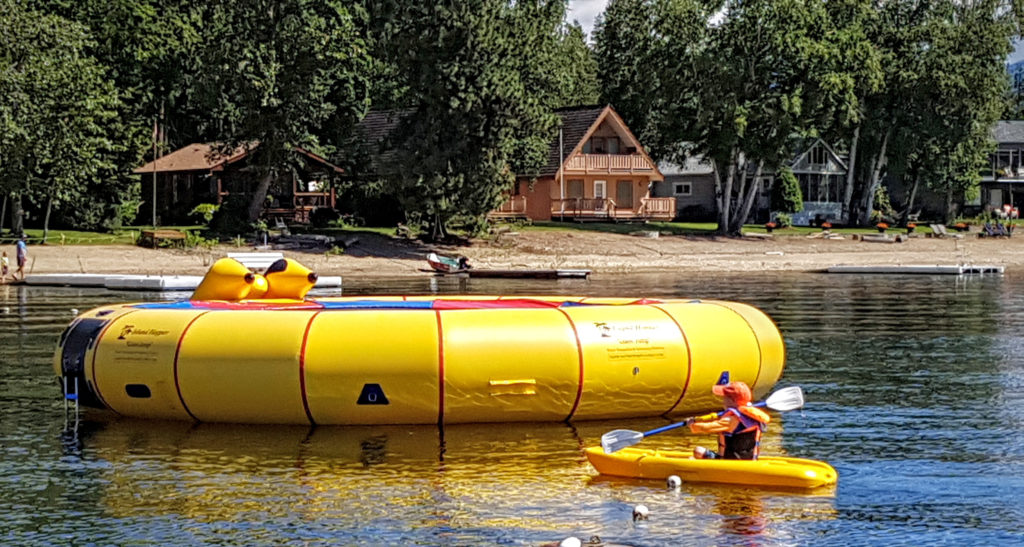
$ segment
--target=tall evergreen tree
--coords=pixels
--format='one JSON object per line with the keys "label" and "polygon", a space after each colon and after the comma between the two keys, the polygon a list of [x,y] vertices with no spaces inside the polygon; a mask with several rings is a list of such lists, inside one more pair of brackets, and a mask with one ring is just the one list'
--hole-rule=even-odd
{"label": "tall evergreen tree", "polygon": [[357,20],[365,15],[362,10],[337,0],[238,0],[206,5],[202,17],[204,21],[189,98],[207,114],[199,128],[201,134],[219,137],[223,153],[241,146],[252,149],[251,162],[258,180],[246,203],[231,202],[221,210],[226,215],[256,220],[261,211],[269,186],[280,170],[287,169],[295,145],[326,154],[324,134],[333,135],[354,124],[368,106],[368,52]]}
{"label": "tall evergreen tree", "polygon": [[374,38],[402,82],[391,87],[403,90],[408,113],[390,143],[396,151],[391,182],[410,221],[423,223],[433,238],[445,238],[450,223],[457,218],[479,229],[487,213],[497,207],[511,187],[515,173],[535,172],[544,161],[556,119],[551,110],[565,101],[561,53],[564,47],[560,34],[566,7],[564,0],[538,0],[510,3],[503,0],[447,0],[425,4],[380,0],[370,3],[378,34]]}

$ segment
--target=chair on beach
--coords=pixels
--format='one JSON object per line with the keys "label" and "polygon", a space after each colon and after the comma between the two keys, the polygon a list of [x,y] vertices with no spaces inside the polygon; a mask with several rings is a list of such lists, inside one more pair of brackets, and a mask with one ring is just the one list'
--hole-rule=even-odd
{"label": "chair on beach", "polygon": [[930,224],[929,226],[933,232],[937,237],[944,238],[962,238],[964,235],[957,233],[952,233],[948,232],[945,225],[939,224]]}

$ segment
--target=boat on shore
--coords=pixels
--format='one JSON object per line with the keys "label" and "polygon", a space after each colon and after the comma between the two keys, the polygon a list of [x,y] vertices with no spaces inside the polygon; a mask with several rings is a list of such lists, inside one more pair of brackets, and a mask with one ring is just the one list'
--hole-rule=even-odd
{"label": "boat on shore", "polygon": [[683,482],[735,484],[739,485],[809,489],[833,485],[837,482],[838,474],[834,468],[825,462],[801,458],[762,456],[754,460],[694,459],[690,452],[626,448],[608,454],[600,447],[590,447],[585,449],[586,458],[598,472],[604,475],[630,478],[663,480],[673,475],[678,476]]}
{"label": "boat on shore", "polygon": [[439,275],[456,275],[474,278],[520,278],[543,279],[587,279],[592,271],[587,269],[477,269],[470,266],[466,257],[452,258],[431,253],[426,257],[431,269],[425,271],[432,271]]}

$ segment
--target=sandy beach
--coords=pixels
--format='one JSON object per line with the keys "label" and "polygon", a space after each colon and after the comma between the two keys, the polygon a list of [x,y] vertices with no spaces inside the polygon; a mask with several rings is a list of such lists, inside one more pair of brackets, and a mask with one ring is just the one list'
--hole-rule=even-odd
{"label": "sandy beach", "polygon": [[[818,271],[837,264],[863,265],[968,264],[1005,266],[1007,273],[1024,273],[1024,236],[1005,239],[978,238],[976,234],[967,234],[961,239],[914,237],[898,243],[783,235],[769,239],[672,236],[646,237],[586,231],[526,231],[492,240],[479,240],[460,246],[435,245],[366,233],[357,234],[358,240],[339,255],[317,250],[282,252],[324,275],[393,277],[391,276],[427,275],[425,256],[430,251],[451,255],[465,255],[475,268],[587,268],[597,275],[663,272],[684,270],[698,272],[790,271]],[[54,245],[34,245],[29,247],[28,275],[47,273],[107,273],[203,275],[212,261],[231,252],[253,252],[253,248],[223,245],[210,249],[150,249],[127,245],[66,246]],[[14,263],[14,246],[1,246]]]}

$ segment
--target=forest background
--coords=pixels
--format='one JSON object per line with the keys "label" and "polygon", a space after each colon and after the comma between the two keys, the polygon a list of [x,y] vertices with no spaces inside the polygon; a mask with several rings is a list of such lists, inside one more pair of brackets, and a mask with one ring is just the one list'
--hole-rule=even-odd
{"label": "forest background", "polygon": [[[443,0],[421,3],[398,0],[216,0],[200,3],[171,0],[0,0],[0,225],[20,234],[26,225],[112,230],[137,219],[142,181],[131,171],[143,162],[193,142],[216,142],[224,152],[256,143],[250,159],[262,182],[251,196],[235,196],[219,209],[212,224],[242,234],[257,218],[271,178],[290,165],[293,146],[302,146],[345,168],[347,176],[334,181],[345,203],[363,213],[415,225],[438,239],[453,227],[481,230],[487,213],[501,203],[516,176],[538,171],[557,132],[557,107],[611,103],[655,159],[681,162],[694,154],[708,158],[715,167],[719,232],[738,233],[751,210],[759,174],[779,171],[804,139],[820,136],[850,157],[842,205],[854,224],[869,224],[885,180],[900,180],[912,189],[900,210],[911,211],[918,187],[946,195],[947,208],[975,191],[993,145],[988,134],[995,120],[1019,118],[1020,102],[1010,95],[1005,61],[1020,33],[1021,0],[611,0],[588,41],[579,24],[568,22],[566,0]],[[398,169],[385,178],[376,175],[357,151],[354,127],[370,109],[406,109],[409,113],[391,144]]]}

